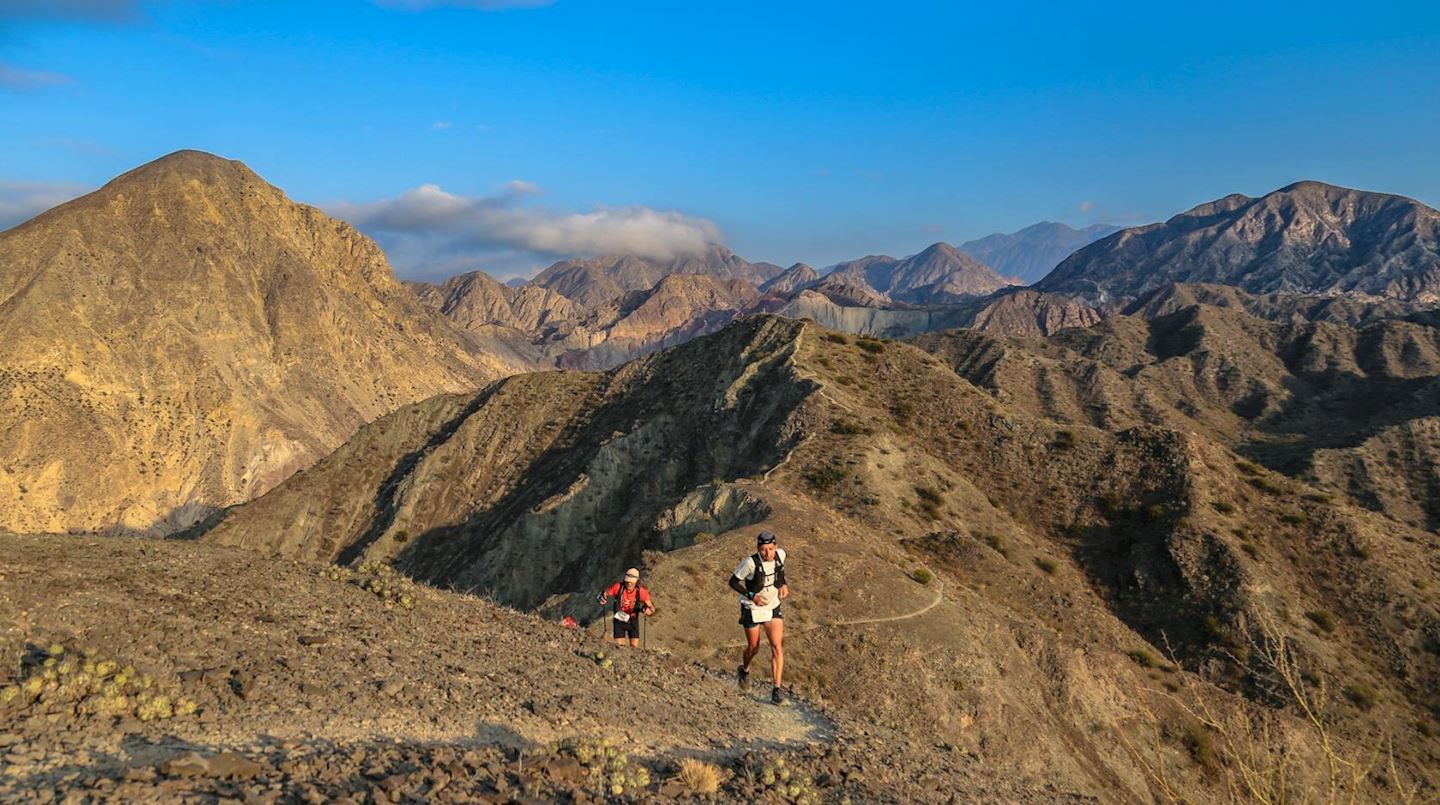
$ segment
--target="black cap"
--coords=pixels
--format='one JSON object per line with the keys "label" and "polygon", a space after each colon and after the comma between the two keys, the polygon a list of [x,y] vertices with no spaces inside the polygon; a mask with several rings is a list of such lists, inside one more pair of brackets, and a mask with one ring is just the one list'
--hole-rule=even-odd
{"label": "black cap", "polygon": [[757,546],[776,543],[777,538],[773,531],[763,531],[758,534],[756,541]]}

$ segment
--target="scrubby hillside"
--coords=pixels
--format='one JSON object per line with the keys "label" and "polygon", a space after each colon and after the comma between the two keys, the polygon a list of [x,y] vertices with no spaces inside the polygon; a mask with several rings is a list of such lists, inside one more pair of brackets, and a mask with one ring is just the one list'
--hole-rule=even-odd
{"label": "scrubby hillside", "polygon": [[[1086,423],[1110,429],[1149,424],[1196,431],[1276,470],[1317,482],[1324,490],[1412,525],[1434,529],[1433,466],[1439,457],[1426,424],[1440,402],[1440,329],[1422,321],[1380,317],[1358,326],[1300,316],[1270,318],[1276,303],[1239,292],[1181,286],[1159,293],[1126,315],[1113,316],[1087,329],[1066,329],[1046,339],[1016,339],[964,331],[925,335],[914,343],[945,358],[958,372],[1008,404],[1063,423]],[[1367,320],[1358,310],[1339,318]]]}
{"label": "scrubby hillside", "polygon": [[[1270,726],[1299,785],[1323,763],[1322,738],[1304,724],[1294,692],[1276,691],[1275,640],[1304,668],[1300,699],[1325,689],[1346,692],[1325,704],[1326,741],[1348,758],[1383,740],[1395,746],[1396,770],[1389,784],[1412,780],[1437,760],[1431,720],[1440,673],[1433,642],[1440,626],[1427,578],[1435,573],[1437,540],[1250,463],[1209,432],[1158,421],[1063,416],[997,396],[961,376],[953,364],[909,345],[841,335],[807,323],[760,317],[604,374],[559,373],[511,378],[475,395],[436,398],[377,422],[316,467],[227,517],[203,539],[286,556],[336,561],[391,560],[410,575],[546,613],[597,616],[590,596],[628,564],[643,564],[664,612],[651,623],[654,644],[725,670],[735,657],[735,603],[722,582],[762,525],[777,530],[790,553],[795,597],[787,607],[789,673],[800,691],[835,714],[903,733],[909,750],[972,753],[986,768],[1039,777],[1110,800],[1163,798],[1165,786],[1205,799],[1222,787],[1239,751],[1227,741],[1241,723]],[[1150,335],[1137,331],[1103,352],[1113,360],[1149,355]],[[1193,320],[1164,323],[1183,342]],[[1126,376],[1092,356],[1096,369]]]}

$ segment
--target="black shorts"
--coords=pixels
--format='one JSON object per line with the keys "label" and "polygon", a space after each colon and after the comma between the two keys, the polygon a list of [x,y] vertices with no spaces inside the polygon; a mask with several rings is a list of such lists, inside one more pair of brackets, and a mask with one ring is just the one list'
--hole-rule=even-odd
{"label": "black shorts", "polygon": [[[758,628],[764,624],[755,624],[751,619],[751,613],[750,609],[742,604],[740,613],[739,624],[746,629]],[[783,620],[783,604],[775,607],[772,619],[777,620]]]}
{"label": "black shorts", "polygon": [[617,639],[628,637],[634,639],[639,639],[640,635],[639,628],[639,620],[641,616],[637,615],[631,615],[630,619],[625,623],[615,619],[612,614],[611,619],[613,626],[613,637]]}

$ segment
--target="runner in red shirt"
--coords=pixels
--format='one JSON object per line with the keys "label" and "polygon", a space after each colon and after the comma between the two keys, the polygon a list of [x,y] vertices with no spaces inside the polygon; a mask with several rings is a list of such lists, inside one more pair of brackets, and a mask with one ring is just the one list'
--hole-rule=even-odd
{"label": "runner in red shirt", "polygon": [[611,586],[601,593],[598,599],[602,605],[614,599],[613,636],[618,645],[634,647],[640,647],[640,615],[648,616],[653,614],[655,610],[649,591],[638,583],[640,574],[637,568],[630,568],[625,573],[624,580]]}

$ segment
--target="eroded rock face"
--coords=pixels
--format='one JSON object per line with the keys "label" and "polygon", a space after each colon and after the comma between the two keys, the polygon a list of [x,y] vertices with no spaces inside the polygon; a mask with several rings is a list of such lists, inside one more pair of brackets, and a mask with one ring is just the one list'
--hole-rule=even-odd
{"label": "eroded rock face", "polygon": [[1237,286],[1252,293],[1357,294],[1412,303],[1433,304],[1440,300],[1440,212],[1409,198],[1301,181],[1256,199],[1236,194],[1199,206],[1162,223],[1125,230],[1075,252],[1035,286],[1041,291],[1084,295],[1096,303],[1111,304],[1129,301],[1172,282],[1213,283]]}
{"label": "eroded rock face", "polygon": [[[252,506],[235,511],[205,538],[282,555],[326,560],[393,557],[415,576],[464,589],[479,588],[517,606],[535,606],[555,594],[583,588],[637,563],[641,551],[672,543],[708,527],[702,508],[715,523],[749,516],[761,505],[718,490],[713,498],[695,497],[697,487],[758,472],[780,460],[795,437],[790,419],[812,387],[788,367],[800,323],[765,317],[741,323],[722,333],[605,373],[545,373],[511,378],[470,397],[449,395],[403,409],[365,429],[332,456]],[[314,500],[331,501],[317,510]]]}
{"label": "eroded rock face", "polygon": [[180,152],[125,174],[94,192],[0,234],[0,499],[0,527],[23,531],[116,530],[155,533],[185,526],[214,509],[251,499],[340,445],[357,427],[394,408],[447,390],[458,392],[528,366],[496,356],[421,305],[393,277],[383,255],[371,240],[313,208],[295,204],[241,164],[197,152]]}

